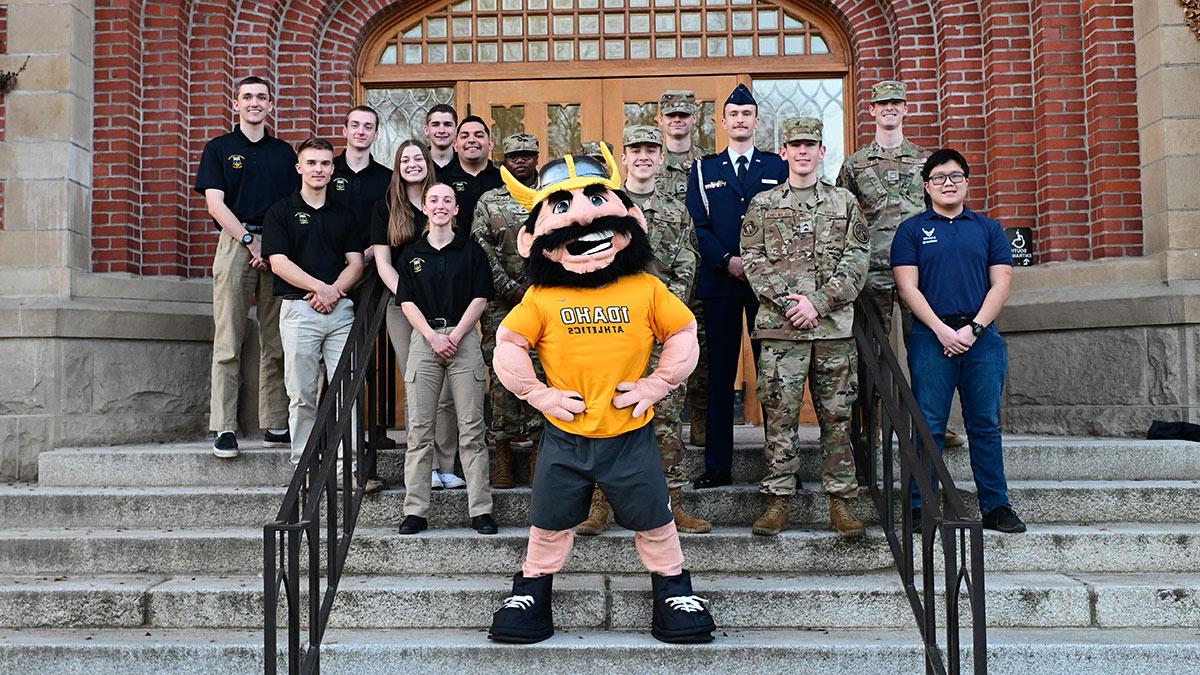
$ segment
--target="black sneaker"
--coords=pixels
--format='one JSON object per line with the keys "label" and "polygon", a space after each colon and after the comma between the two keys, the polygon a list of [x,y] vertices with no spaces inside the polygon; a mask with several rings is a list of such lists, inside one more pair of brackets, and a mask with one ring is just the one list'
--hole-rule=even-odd
{"label": "black sneaker", "polygon": [[217,435],[213,445],[213,452],[214,456],[224,459],[235,458],[239,455],[238,444],[234,432],[224,432]]}
{"label": "black sneaker", "polygon": [[494,612],[488,638],[499,642],[528,644],[542,641],[554,635],[551,600],[553,574],[534,578],[525,578],[522,573],[517,573],[513,579],[512,594],[504,599],[500,608]]}
{"label": "black sneaker", "polygon": [[1026,533],[1026,526],[1009,505],[1002,505],[994,508],[982,516],[982,528],[999,531],[1005,533]]}
{"label": "black sneaker", "polygon": [[689,572],[685,569],[681,574],[669,577],[655,573],[651,573],[653,594],[652,623],[651,633],[659,641],[671,643],[704,643],[713,641],[712,634],[716,627],[712,616],[707,607],[708,600],[695,595],[692,589]]}
{"label": "black sneaker", "polygon": [[427,529],[428,523],[426,518],[413,515],[409,515],[403,520],[398,529],[398,533],[402,535],[411,535]]}
{"label": "black sneaker", "polygon": [[723,486],[727,486],[732,484],[731,474],[728,470],[723,472],[706,470],[701,476],[694,481],[693,486],[694,489],[703,489]]}
{"label": "black sneaker", "polygon": [[290,432],[286,431],[281,434],[276,434],[268,430],[264,430],[263,442],[264,447],[290,447],[291,443]]}
{"label": "black sneaker", "polygon": [[498,533],[498,525],[490,514],[482,514],[471,518],[471,527],[480,534],[485,535],[493,535]]}

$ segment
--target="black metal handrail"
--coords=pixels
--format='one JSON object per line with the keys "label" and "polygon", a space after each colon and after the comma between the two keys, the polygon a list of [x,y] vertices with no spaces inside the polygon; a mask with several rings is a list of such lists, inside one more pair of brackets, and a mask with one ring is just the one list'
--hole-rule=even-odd
{"label": "black metal handrail", "polygon": [[[277,673],[277,607],[281,588],[286,601],[288,673],[319,673],[320,649],[353,535],[364,493],[365,478],[374,475],[378,447],[391,447],[386,435],[386,421],[391,415],[393,398],[386,366],[391,350],[386,348],[385,319],[391,293],[374,274],[362,288],[355,318],[341,357],[318,406],[314,428],[287,489],[275,521],[264,526],[264,672]],[[302,617],[301,576],[306,575],[306,613]],[[362,479],[355,487],[351,461]],[[301,640],[306,625],[307,643]],[[327,556],[322,565],[322,548]]]}
{"label": "black metal handrail", "polygon": [[[987,672],[987,649],[982,527],[980,521],[968,515],[891,345],[883,330],[878,310],[861,300],[856,303],[853,331],[859,354],[859,392],[851,423],[851,437],[861,481],[865,482],[874,501],[924,645],[926,673],[960,673],[959,612],[960,593],[966,591],[972,622],[972,656],[974,672],[981,675]],[[945,581],[946,647],[944,655],[937,642],[934,541],[937,532],[941,533]],[[921,498],[921,587],[917,588],[911,489],[915,482]],[[900,469],[899,490],[895,486],[894,469],[897,458]],[[897,497],[902,501],[898,532],[896,521]]]}

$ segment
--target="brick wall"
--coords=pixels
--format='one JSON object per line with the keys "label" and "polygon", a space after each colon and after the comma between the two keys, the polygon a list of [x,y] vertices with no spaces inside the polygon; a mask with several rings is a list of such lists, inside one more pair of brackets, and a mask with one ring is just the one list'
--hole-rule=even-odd
{"label": "brick wall", "polygon": [[[1079,260],[1142,254],[1142,240],[1131,0],[809,0],[836,18],[854,48],[853,101],[859,142],[869,142],[874,128],[862,102],[874,81],[896,77],[910,85],[909,138],[926,147],[957,145],[973,164],[972,201],[1009,224],[1035,227],[1038,261]],[[155,2],[96,0],[93,261],[95,271],[197,277],[209,274],[215,239],[201,197],[189,189],[204,142],[231,127],[230,88],[234,79],[254,72],[276,82],[278,112],[272,123],[275,134],[293,143],[313,133],[336,138],[343,111],[353,98],[353,68],[362,37],[408,4],[386,0],[347,3],[330,0],[162,0]]]}

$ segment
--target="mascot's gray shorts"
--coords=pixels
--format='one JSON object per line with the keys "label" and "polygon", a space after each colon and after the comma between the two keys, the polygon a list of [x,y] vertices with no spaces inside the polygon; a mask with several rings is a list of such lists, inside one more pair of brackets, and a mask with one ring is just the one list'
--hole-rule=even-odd
{"label": "mascot's gray shorts", "polygon": [[615,521],[622,527],[635,531],[644,531],[662,527],[673,520],[652,421],[639,428],[611,438],[588,438],[566,432],[549,423],[545,424],[532,484],[532,500],[529,519],[531,525],[548,530],[564,530],[572,528],[586,519],[594,484],[599,484],[613,511]]}

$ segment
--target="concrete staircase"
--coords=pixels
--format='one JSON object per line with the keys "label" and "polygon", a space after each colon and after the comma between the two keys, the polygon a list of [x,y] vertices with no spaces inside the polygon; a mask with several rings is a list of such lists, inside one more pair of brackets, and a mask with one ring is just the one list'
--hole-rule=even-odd
{"label": "concrete staircase", "polygon": [[[924,670],[916,629],[881,531],[874,526],[863,541],[844,542],[826,529],[825,499],[806,490],[793,499],[793,529],[776,538],[752,537],[748,527],[765,503],[751,482],[762,476],[761,429],[739,428],[734,487],[685,495],[690,510],[717,523],[710,535],[684,535],[684,548],[698,594],[710,599],[720,629],[713,645],[681,647],[660,644],[649,636],[649,579],[635,556],[630,533],[615,527],[597,538],[579,538],[567,570],[556,579],[556,638],[530,648],[489,644],[483,630],[523,558],[529,489],[495,491],[498,536],[482,537],[467,528],[465,491],[436,492],[430,532],[404,538],[393,532],[403,512],[400,486],[366,498],[322,657],[325,672],[605,672],[727,672],[914,673]],[[0,669],[1,673],[248,673],[262,670],[262,525],[275,514],[291,471],[284,450],[246,449],[236,461],[213,459],[207,441],[169,445],[54,450],[40,455],[40,483],[0,485]],[[986,534],[990,666],[994,673],[1200,673],[1200,446],[1182,442],[1007,437],[1006,454],[1012,501],[1031,527],[1027,535]],[[969,504],[973,502],[966,451],[952,451],[947,458]],[[814,489],[818,460],[814,433],[805,437],[804,487]],[[379,471],[391,485],[401,481],[403,452],[383,454]],[[878,522],[866,497],[856,505],[861,517]],[[697,471],[703,453],[691,448],[687,457]]]}

